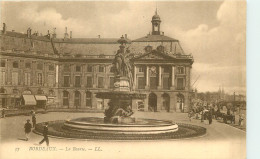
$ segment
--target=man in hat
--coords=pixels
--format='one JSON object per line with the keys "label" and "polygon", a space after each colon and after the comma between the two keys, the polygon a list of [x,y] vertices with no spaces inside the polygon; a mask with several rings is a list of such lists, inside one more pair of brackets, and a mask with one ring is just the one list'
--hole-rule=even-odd
{"label": "man in hat", "polygon": [[29,135],[31,131],[32,126],[29,119],[27,119],[27,123],[24,125],[25,131],[26,141],[28,141],[29,137]]}
{"label": "man in hat", "polygon": [[48,124],[46,121],[43,132],[44,139],[43,137],[42,141],[39,142],[39,144],[42,144],[45,140],[48,147],[49,145],[48,132]]}

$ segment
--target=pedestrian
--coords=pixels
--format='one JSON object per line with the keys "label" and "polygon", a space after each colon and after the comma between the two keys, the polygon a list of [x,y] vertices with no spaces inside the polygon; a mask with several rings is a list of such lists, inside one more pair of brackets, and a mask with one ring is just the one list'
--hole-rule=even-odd
{"label": "pedestrian", "polygon": [[29,119],[27,119],[27,123],[24,125],[25,131],[26,141],[30,140],[29,139],[29,135],[31,131],[32,126]]}
{"label": "pedestrian", "polygon": [[192,109],[188,114],[188,115],[190,122],[193,115]]}
{"label": "pedestrian", "polygon": [[2,112],[2,118],[5,118],[5,109],[3,109]]}
{"label": "pedestrian", "polygon": [[243,114],[241,115],[239,115],[239,126],[243,126],[243,122],[244,118],[243,119]]}
{"label": "pedestrian", "polygon": [[33,128],[35,128],[36,124],[36,115],[33,115],[32,118]]}
{"label": "pedestrian", "polygon": [[212,112],[210,111],[209,110],[208,114],[209,126],[212,122]]}
{"label": "pedestrian", "polygon": [[41,144],[42,144],[45,140],[48,147],[49,145],[48,132],[48,124],[46,121],[43,132],[43,136],[44,138],[38,143]]}
{"label": "pedestrian", "polygon": [[204,122],[204,113],[202,109],[201,114],[201,122]]}

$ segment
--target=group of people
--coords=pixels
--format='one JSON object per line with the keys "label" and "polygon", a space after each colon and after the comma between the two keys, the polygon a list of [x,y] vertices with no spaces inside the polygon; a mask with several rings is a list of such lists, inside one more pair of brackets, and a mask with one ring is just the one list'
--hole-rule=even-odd
{"label": "group of people", "polygon": [[[29,136],[32,130],[32,128],[35,128],[36,126],[36,115],[34,111],[31,112],[32,116],[32,124],[30,123],[30,119],[27,119],[27,121],[24,126],[25,131],[25,135],[26,139],[24,140],[28,141],[29,140]],[[43,136],[44,138],[38,143],[41,144],[45,141],[47,145],[48,146],[49,146],[48,131],[48,123],[46,122],[44,126],[43,132]]]}
{"label": "group of people", "polygon": [[[203,106],[199,106],[201,107],[196,107],[192,108],[190,112],[189,111],[188,116],[191,122],[191,119],[194,115],[195,117],[195,119],[200,119],[202,123],[204,120],[208,120],[209,124],[212,124],[212,120],[213,118],[218,119],[220,117],[222,117],[224,119],[223,114],[224,114],[224,116],[233,116],[234,119],[232,120],[235,120],[235,112],[229,109],[228,108],[226,113],[227,114],[223,113],[220,112],[220,107],[214,106],[208,106],[210,107]],[[244,116],[245,115],[241,114],[239,116],[239,126],[243,126]]]}
{"label": "group of people", "polygon": [[212,108],[207,109],[206,107],[197,107],[199,108],[195,108],[191,109],[191,110],[188,114],[190,120],[191,122],[191,118],[195,115],[195,118],[198,119],[199,119],[199,114],[200,116],[201,122],[204,122],[204,120],[208,120],[210,126],[211,123],[212,125],[212,121],[214,114],[214,109]]}

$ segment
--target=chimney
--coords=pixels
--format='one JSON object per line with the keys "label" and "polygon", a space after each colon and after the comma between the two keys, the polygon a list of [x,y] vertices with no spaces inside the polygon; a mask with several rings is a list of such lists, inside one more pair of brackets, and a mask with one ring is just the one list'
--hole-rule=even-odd
{"label": "chimney", "polygon": [[5,34],[7,29],[6,25],[7,24],[3,23],[3,34]]}
{"label": "chimney", "polygon": [[127,34],[125,34],[125,39],[127,39]]}
{"label": "chimney", "polygon": [[70,39],[72,39],[72,31],[70,31]]}
{"label": "chimney", "polygon": [[56,28],[54,28],[53,31],[52,37],[55,38],[56,38]]}
{"label": "chimney", "polygon": [[31,36],[31,30],[30,26],[27,30],[27,37],[30,38]]}
{"label": "chimney", "polygon": [[64,39],[68,38],[67,27],[65,27]]}
{"label": "chimney", "polygon": [[47,36],[50,40],[51,38],[50,33],[48,29],[47,34]]}

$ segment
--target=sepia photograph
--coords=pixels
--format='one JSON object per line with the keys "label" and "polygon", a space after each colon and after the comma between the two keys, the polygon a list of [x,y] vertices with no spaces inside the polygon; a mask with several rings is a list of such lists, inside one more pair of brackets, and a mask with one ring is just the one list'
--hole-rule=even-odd
{"label": "sepia photograph", "polygon": [[73,158],[120,158],[125,159],[136,158],[145,159],[161,158],[188,159],[245,159],[247,155],[246,147],[247,125],[246,51],[246,20],[247,4],[245,0],[180,1],[0,1],[0,9],[0,126],[0,159],[32,158],[38,159]]}

